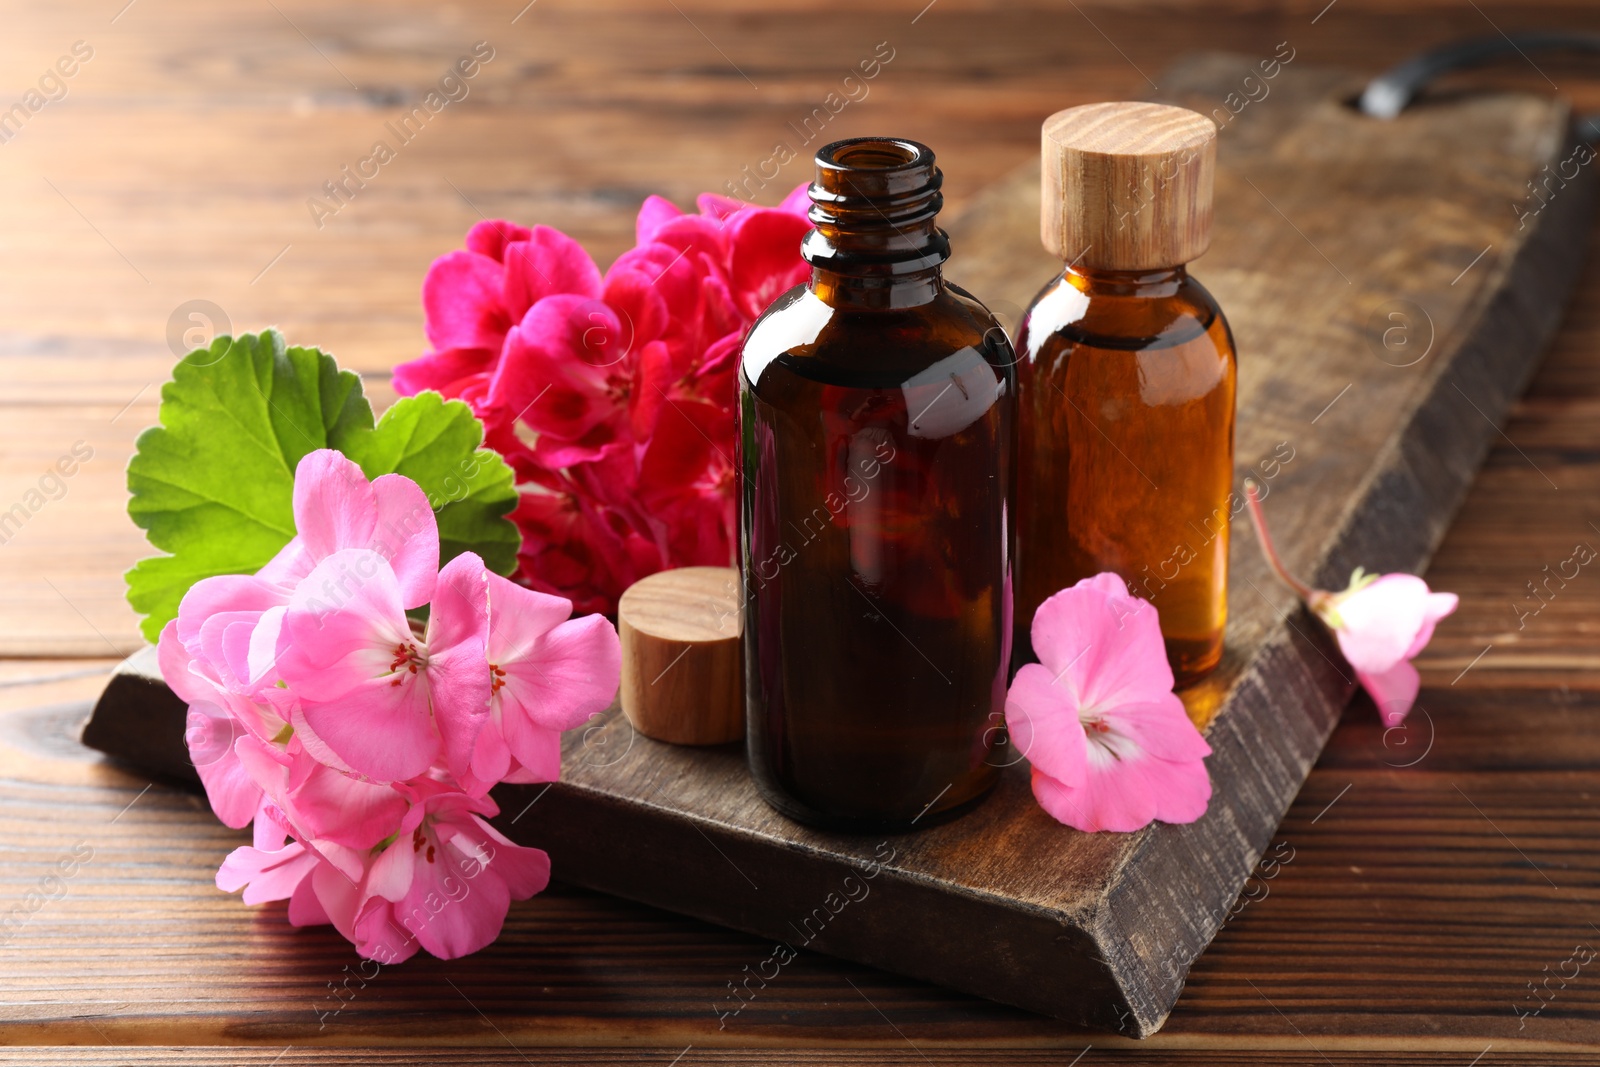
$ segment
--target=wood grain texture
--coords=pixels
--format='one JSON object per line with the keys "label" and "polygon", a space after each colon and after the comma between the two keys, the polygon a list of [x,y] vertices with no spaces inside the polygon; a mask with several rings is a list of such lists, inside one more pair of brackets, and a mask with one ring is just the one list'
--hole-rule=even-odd
{"label": "wood grain texture", "polygon": [[618,701],[632,729],[659,741],[691,745],[724,744],[740,740],[744,734],[740,609],[737,571],[722,567],[686,567],[649,576],[628,587],[619,600],[617,625],[622,647],[622,673]]}
{"label": "wood grain texture", "polygon": [[[699,751],[651,742],[616,712],[566,738],[561,784],[497,789],[509,836],[545,847],[567,880],[767,936],[787,945],[837,954],[1099,1028],[1146,1038],[1163,1024],[1193,961],[1223,924],[1354,686],[1325,631],[1297,609],[1249,546],[1233,558],[1227,654],[1220,670],[1183,694],[1192,716],[1208,729],[1214,790],[1209,814],[1193,826],[1156,826],[1132,835],[1084,835],[1062,829],[1035,805],[1019,753],[988,800],[959,821],[877,841],[803,830],[759,801],[737,748]],[[1426,561],[1484,452],[1498,416],[1529,376],[1577,273],[1593,188],[1579,181],[1528,226],[1494,210],[1546,164],[1568,154],[1565,107],[1535,97],[1501,94],[1432,107],[1380,126],[1344,106],[1360,79],[1302,67],[1279,71],[1277,124],[1265,135],[1228,144],[1218,162],[1217,246],[1202,272],[1232,319],[1241,350],[1239,471],[1264,483],[1290,567],[1336,589],[1356,565],[1411,571]],[[981,200],[952,231],[961,281],[976,292],[1018,302],[1050,270],[1022,273],[1042,255],[1033,236],[1040,191],[1018,175]],[[1253,68],[1232,58],[1203,58],[1164,75],[1175,99],[1218,96]],[[1460,290],[1450,282],[1466,219],[1503,249],[1501,260]],[[1381,343],[1397,305],[1433,330],[1421,355]],[[1342,423],[1337,441],[1304,431],[1342,391],[1356,391],[1360,423]],[[767,957],[730,986],[724,1016],[772,979]],[[929,928],[982,931],[981,938],[928,938]],[[1359,288],[1336,263],[1370,263]],[[104,701],[95,719],[146,710]],[[706,870],[702,841],[726,862]],[[664,659],[644,672],[659,678],[670,664]]]}
{"label": "wood grain texture", "polygon": [[[879,39],[899,50],[886,72],[830,123],[841,136],[898,131],[938,146],[952,212],[1035,153],[1040,120],[1063,105],[1142,95],[1173,58],[1201,47],[1266,58],[1287,38],[1303,63],[1376,70],[1445,39],[1547,26],[1600,32],[1600,12],[1584,0],[1463,4],[1456,0],[1163,3],[993,4],[969,0],[891,4],[680,0],[679,4],[541,1],[511,27],[521,3],[448,6],[399,0],[383,9],[277,0],[277,8],[142,0],[123,15],[84,1],[16,8],[0,41],[6,70],[42,70],[73,40],[88,36],[98,57],[0,156],[9,219],[0,249],[0,363],[0,493],[13,502],[73,440],[92,442],[97,457],[0,552],[0,651],[73,660],[0,662],[0,901],[15,903],[56,845],[96,833],[147,784],[85,753],[72,737],[115,659],[137,642],[119,579],[143,545],[123,514],[122,466],[172,360],[163,335],[174,306],[196,296],[218,301],[241,329],[279,322],[295,341],[326,343],[347,363],[377,373],[420,349],[420,273],[484,211],[575,232],[603,263],[627,246],[638,199],[662,191],[681,204],[761,161]],[[1520,629],[1511,605],[1587,531],[1599,489],[1600,245],[1545,367],[1510,416],[1426,576],[1464,599],[1424,655],[1419,731],[1385,736],[1369,704],[1353,703],[1275,841],[1297,847],[1296,859],[1225,927],[1195,968],[1164,1031],[1135,1048],[810,952],[721,1032],[709,1002],[771,946],[755,938],[570,887],[514,907],[503,948],[449,967],[422,960],[390,972],[319,1032],[313,1009],[353,957],[337,940],[220,896],[208,878],[227,850],[242,841],[187,799],[159,818],[133,819],[158,785],[111,827],[123,837],[92,910],[73,892],[32,921],[33,940],[4,947],[0,1063],[674,1062],[786,1063],[1066,1063],[1097,1064],[1587,1064],[1600,1057],[1600,998],[1586,976],[1518,1032],[1511,1005],[1588,930],[1600,903],[1591,824],[1595,743],[1600,587],[1588,570]],[[469,41],[492,34],[500,56],[463,104],[321,232],[304,217],[304,198]],[[1600,109],[1592,58],[1541,54],[1450,77],[1435,98],[1491,87],[1572,96],[1579,112]],[[1476,822],[1417,828],[1445,809],[1453,778],[1511,840],[1457,799]],[[1220,135],[1224,144],[1271,120],[1278,98],[1251,103]],[[47,177],[142,269],[148,286],[43,181]],[[1345,433],[1349,393],[1303,433]],[[802,177],[803,157],[764,190],[770,202]],[[1437,776],[1444,801],[1421,805],[1414,781]],[[1495,788],[1489,803],[1458,776],[1464,766]],[[1341,809],[1366,792],[1362,819],[1341,827]],[[402,1025],[431,1047],[389,1049]],[[352,90],[306,38],[361,86]],[[1463,241],[1461,267],[1486,247]],[[1490,248],[1460,285],[1498,258]],[[718,47],[761,86],[743,83]],[[443,978],[471,993],[481,1017]]]}

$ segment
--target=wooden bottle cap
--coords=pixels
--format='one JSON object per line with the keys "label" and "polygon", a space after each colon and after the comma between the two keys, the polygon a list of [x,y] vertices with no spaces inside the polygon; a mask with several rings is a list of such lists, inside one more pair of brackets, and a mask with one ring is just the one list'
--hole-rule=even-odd
{"label": "wooden bottle cap", "polygon": [[704,745],[738,741],[744,734],[739,577],[734,568],[688,567],[655,573],[631,585],[620,598],[618,613],[622,658],[620,697],[623,711],[634,728],[648,737],[675,744]]}
{"label": "wooden bottle cap", "polygon": [[1047,250],[1070,263],[1104,270],[1149,270],[1182,266],[1203,254],[1210,242],[1217,128],[1210,118],[1181,107],[1139,102],[1089,104],[1055,113],[1042,126],[1042,241]]}

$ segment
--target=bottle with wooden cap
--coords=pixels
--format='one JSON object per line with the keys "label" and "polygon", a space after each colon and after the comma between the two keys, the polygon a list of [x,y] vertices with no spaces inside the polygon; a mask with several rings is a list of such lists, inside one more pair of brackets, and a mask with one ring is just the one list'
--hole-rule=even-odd
{"label": "bottle with wooden cap", "polygon": [[1051,115],[1042,128],[1042,243],[1066,263],[1064,272],[1035,298],[1017,332],[1019,409],[1016,663],[1031,661],[1030,625],[1037,607],[1055,592],[1102,571],[1114,572],[1157,607],[1169,660],[1180,685],[1199,679],[1221,658],[1225,618],[1237,363],[1232,335],[1217,301],[1188,273],[1186,265],[1205,251],[1210,241],[1216,129],[1211,120],[1187,109],[1148,103],[1105,103],[1073,108]]}
{"label": "bottle with wooden cap", "polygon": [[1009,523],[1015,356],[1003,330],[982,303],[941,276],[951,246],[937,222],[942,177],[927,146],[895,138],[859,138],[826,145],[816,157],[811,230],[801,247],[813,277],[778,298],[750,330],[742,352],[740,387],[741,546],[748,751],[755,783],[777,810],[811,824],[861,830],[920,827],[982,795],[996,778],[991,754],[1004,706],[1009,650]]}

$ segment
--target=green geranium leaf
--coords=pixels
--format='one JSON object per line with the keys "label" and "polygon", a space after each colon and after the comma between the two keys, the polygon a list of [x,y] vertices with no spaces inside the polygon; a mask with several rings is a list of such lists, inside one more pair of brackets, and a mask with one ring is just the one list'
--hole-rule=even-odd
{"label": "green geranium leaf", "polygon": [[376,426],[357,374],[339,369],[333,358],[314,348],[287,347],[279,333],[268,329],[258,336],[222,337],[181,359],[163,390],[158,425],[141,434],[128,469],[129,514],[163,555],[141,561],[127,574],[129,603],[144,616],[141,631],[153,643],[194,582],[213,575],[256,572],[294,536],[292,493],[295,467],[306,454],[321,448],[336,448],[360,464],[369,477],[398,472],[418,481],[438,513],[443,560],[470,548],[501,574],[514,569],[518,532],[504,516],[516,502],[511,471],[495,453],[480,449],[482,428],[465,404],[428,394],[399,401]]}
{"label": "green geranium leaf", "polygon": [[496,452],[480,448],[484,428],[464,401],[447,401],[432,391],[401,399],[384,413],[373,432],[362,434],[345,451],[371,479],[386,473],[399,473],[418,483],[434,508],[438,523],[442,563],[465,551],[477,552],[491,570],[507,576],[515,569],[520,536],[514,524],[504,518],[517,502],[513,471]]}

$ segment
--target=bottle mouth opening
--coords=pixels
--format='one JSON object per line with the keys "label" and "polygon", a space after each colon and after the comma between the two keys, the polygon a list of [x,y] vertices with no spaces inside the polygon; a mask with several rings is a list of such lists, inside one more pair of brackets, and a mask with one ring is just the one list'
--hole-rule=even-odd
{"label": "bottle mouth opening", "polygon": [[819,150],[816,159],[818,167],[831,167],[859,171],[892,171],[930,165],[933,160],[933,153],[928,147],[917,142],[895,138],[873,137],[860,137],[831,143]]}

